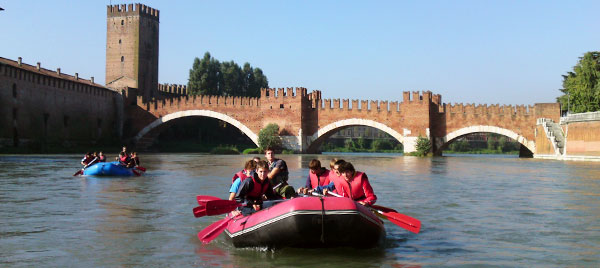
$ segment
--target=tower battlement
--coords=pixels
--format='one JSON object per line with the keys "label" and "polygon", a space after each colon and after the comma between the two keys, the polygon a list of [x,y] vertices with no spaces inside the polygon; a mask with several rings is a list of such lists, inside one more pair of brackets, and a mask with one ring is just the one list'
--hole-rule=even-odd
{"label": "tower battlement", "polygon": [[285,98],[290,97],[294,98],[299,95],[299,96],[304,97],[308,97],[307,89],[306,88],[298,87],[296,88],[290,87],[286,88],[276,88],[278,89],[272,88],[262,88],[260,97],[265,99],[270,98]]}
{"label": "tower battlement", "polygon": [[111,5],[107,6],[107,17],[117,17],[126,16],[141,15],[154,18],[159,21],[159,10],[150,7],[142,4],[136,3],[138,4],[131,4]]}

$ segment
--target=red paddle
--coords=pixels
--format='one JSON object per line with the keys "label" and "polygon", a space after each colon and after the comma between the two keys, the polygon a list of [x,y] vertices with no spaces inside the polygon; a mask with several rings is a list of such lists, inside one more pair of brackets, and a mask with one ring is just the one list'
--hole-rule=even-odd
{"label": "red paddle", "polygon": [[146,172],[146,168],[145,168],[141,166],[137,166],[134,168],[138,169],[143,172]]}
{"label": "red paddle", "polygon": [[[397,212],[393,209],[377,205],[373,205],[369,208],[376,213],[382,215],[391,222],[411,232],[416,233],[420,233],[421,222],[417,219]],[[331,192],[327,192],[327,193],[337,197],[342,197],[341,195]]]}
{"label": "red paddle", "polygon": [[214,223],[205,228],[201,231],[198,234],[198,238],[204,243],[202,244],[207,244],[209,243],[221,234],[227,227],[229,223],[229,222],[233,219],[228,216],[225,216],[227,217]]}
{"label": "red paddle", "polygon": [[197,199],[198,204],[202,206],[205,205],[206,202],[212,200],[223,200],[217,197],[211,196],[207,196],[199,195],[198,194]]}
{"label": "red paddle", "polygon": [[210,200],[205,203],[193,209],[194,215],[196,217],[209,216],[223,214],[230,212],[236,209],[238,207],[243,205],[239,204],[235,201],[231,200]]}

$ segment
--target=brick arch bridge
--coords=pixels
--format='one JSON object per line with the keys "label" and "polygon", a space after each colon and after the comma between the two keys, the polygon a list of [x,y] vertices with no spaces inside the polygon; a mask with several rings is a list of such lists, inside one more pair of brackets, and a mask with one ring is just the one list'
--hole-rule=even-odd
{"label": "brick arch bridge", "polygon": [[516,140],[522,144],[521,149],[523,155],[530,155],[536,152],[535,142],[538,137],[536,129],[536,118],[549,118],[557,121],[560,117],[560,107],[558,103],[536,104],[532,106],[525,106],[457,104],[451,105],[441,103],[441,96],[430,92],[403,92],[403,101],[383,101],[322,99],[320,91],[307,92],[306,88],[262,89],[260,98],[212,96],[183,96],[147,102],[136,96],[136,89],[128,88],[125,94],[125,120],[123,135],[138,147],[143,148],[151,144],[161,131],[176,119],[191,116],[201,116],[215,118],[226,122],[236,127],[252,141],[257,144],[257,135],[262,128],[270,123],[278,124],[285,147],[299,152],[312,153],[318,152],[319,147],[326,138],[345,127],[358,125],[374,127],[389,134],[403,144],[406,152],[415,151],[416,140],[419,136],[428,137],[433,141],[433,153],[440,155],[442,150],[455,139],[471,133],[486,132],[501,134]]}

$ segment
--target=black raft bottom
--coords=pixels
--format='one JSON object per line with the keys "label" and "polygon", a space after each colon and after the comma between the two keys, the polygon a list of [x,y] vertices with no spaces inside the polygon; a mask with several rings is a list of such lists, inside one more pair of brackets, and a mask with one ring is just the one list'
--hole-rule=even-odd
{"label": "black raft bottom", "polygon": [[296,211],[291,213],[266,222],[258,228],[250,227],[233,235],[226,230],[228,236],[235,247],[259,247],[280,248],[285,247],[308,248],[348,247],[359,248],[371,248],[376,246],[382,241],[385,236],[385,230],[382,223],[376,223],[374,219],[369,219],[355,211],[344,214],[326,215],[322,218],[321,212],[305,213]]}

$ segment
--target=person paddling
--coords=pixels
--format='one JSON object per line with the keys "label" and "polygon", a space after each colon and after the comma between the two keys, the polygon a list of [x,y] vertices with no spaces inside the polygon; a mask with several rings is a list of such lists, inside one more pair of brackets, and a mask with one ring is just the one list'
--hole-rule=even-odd
{"label": "person paddling", "polygon": [[129,168],[138,167],[140,165],[140,161],[138,155],[137,157],[137,152],[132,152],[128,161],[127,166]]}
{"label": "person paddling", "polygon": [[88,152],[86,152],[85,156],[82,158],[81,163],[84,167],[84,168],[91,164],[95,163],[97,160],[97,159],[93,157],[92,153]]}
{"label": "person paddling", "polygon": [[332,191],[344,197],[348,197],[361,204],[367,206],[373,205],[376,202],[377,198],[368,180],[367,175],[363,172],[356,171],[353,165],[349,162],[339,163],[338,169],[342,177],[331,177],[332,182],[328,185],[319,187],[314,191],[319,193],[322,189],[323,195],[326,195],[328,191]]}
{"label": "person paddling", "polygon": [[235,217],[240,214],[247,215],[254,213],[262,208],[263,195],[269,200],[280,199],[273,191],[273,186],[267,176],[269,170],[268,163],[262,160],[257,163],[256,172],[249,178],[242,182],[235,196],[235,201],[238,203],[245,204],[245,206],[239,208],[239,209],[232,212]]}
{"label": "person paddling", "polygon": [[106,160],[106,158],[102,151],[101,150],[98,154],[98,162],[105,162]]}
{"label": "person paddling", "polygon": [[322,167],[320,161],[316,159],[312,159],[309,165],[309,174],[307,178],[305,186],[298,189],[298,193],[307,194],[309,189],[313,189],[319,186],[329,185],[330,181],[329,176],[330,171]]}
{"label": "person paddling", "polygon": [[117,161],[118,161],[120,165],[127,166],[129,161],[129,159],[127,155],[123,152],[120,152],[118,158],[117,156]]}
{"label": "person paddling", "polygon": [[265,156],[269,164],[270,171],[267,175],[268,178],[274,186],[275,192],[282,197],[289,199],[295,197],[296,193],[293,188],[293,187],[287,184],[289,174],[286,162],[284,160],[276,158],[273,148],[267,147],[265,151]]}
{"label": "person paddling", "polygon": [[245,165],[244,169],[240,171],[233,175],[232,182],[229,192],[230,192],[229,200],[233,200],[241,184],[245,179],[253,176],[255,172],[256,166],[258,161],[250,160],[245,163]]}

